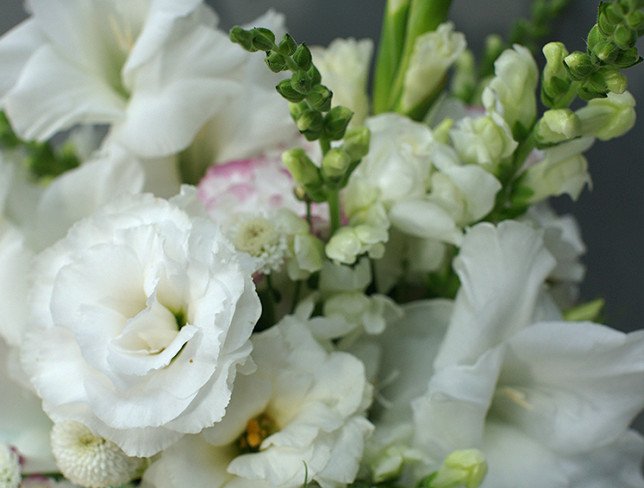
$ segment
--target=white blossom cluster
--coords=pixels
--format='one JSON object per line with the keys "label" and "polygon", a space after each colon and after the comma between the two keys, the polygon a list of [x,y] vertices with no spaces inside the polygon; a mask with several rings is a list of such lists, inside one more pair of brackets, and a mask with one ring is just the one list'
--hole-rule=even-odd
{"label": "white blossom cluster", "polygon": [[[372,115],[366,87],[372,42],[340,39],[311,51],[324,83],[356,114],[351,126],[369,129],[369,150],[340,192],[341,226],[334,230],[326,201],[307,201],[279,159],[284,148],[299,144],[312,159],[319,150],[296,133],[287,104],[273,88],[282,78],[264,68],[261,56],[241,50],[218,26],[217,14],[199,0],[26,0],[30,18],[0,38],[0,107],[19,140],[72,146],[81,164],[50,176],[33,174],[26,145],[1,148],[0,156],[0,488],[141,486],[151,488],[208,487],[234,488],[379,486],[444,488],[589,487],[644,487],[640,466],[644,453],[644,437],[628,427],[644,406],[644,331],[625,334],[596,323],[575,305],[584,268],[579,259],[585,249],[574,219],[555,215],[544,200],[564,192],[576,198],[589,180],[584,152],[595,140],[620,136],[632,122],[634,101],[627,92],[595,100],[577,112],[587,130],[527,152],[516,175],[525,211],[513,218],[494,213],[508,183],[506,174],[522,147],[517,134],[538,126],[542,138],[562,133],[552,115],[537,120],[538,67],[528,50],[517,45],[501,54],[475,108],[444,96],[422,122],[404,115],[441,87],[447,71],[466,51],[465,37],[446,22],[418,39],[403,83],[399,112]],[[284,35],[284,17],[272,11],[252,23]]]}

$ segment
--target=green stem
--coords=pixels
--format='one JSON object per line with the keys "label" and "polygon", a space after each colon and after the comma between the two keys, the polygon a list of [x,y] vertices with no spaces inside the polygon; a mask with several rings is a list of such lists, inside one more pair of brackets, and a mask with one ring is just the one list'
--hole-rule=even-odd
{"label": "green stem", "polygon": [[330,140],[324,137],[320,137],[319,142],[322,153],[323,156],[327,154],[327,152],[331,149],[331,145]]}
{"label": "green stem", "polygon": [[297,305],[298,304],[302,286],[302,281],[300,280],[296,280],[294,286],[294,290],[292,303],[290,311],[290,315],[294,313]]}
{"label": "green stem", "polygon": [[410,0],[388,0],[384,15],[378,51],[373,88],[373,110],[375,114],[385,112],[390,108],[388,104],[391,87],[395,77],[403,50],[405,38],[405,31]]}
{"label": "green stem", "polygon": [[398,67],[397,74],[394,81],[393,88],[390,92],[388,103],[389,110],[395,108],[402,94],[406,74],[414,49],[417,38],[423,34],[434,30],[443,22],[447,19],[447,16],[452,0],[412,0],[407,21],[405,42],[402,53],[402,59]]}
{"label": "green stem", "polygon": [[340,213],[339,190],[337,189],[330,189],[328,192],[328,199],[330,222],[331,229],[330,235],[334,234],[340,226]]}

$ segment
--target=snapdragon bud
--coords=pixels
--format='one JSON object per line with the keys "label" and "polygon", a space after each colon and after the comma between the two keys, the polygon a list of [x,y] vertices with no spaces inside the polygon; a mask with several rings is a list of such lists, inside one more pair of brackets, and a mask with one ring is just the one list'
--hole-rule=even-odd
{"label": "snapdragon bud", "polygon": [[543,78],[541,92],[541,100],[546,106],[554,108],[562,108],[569,105],[575,95],[575,91],[569,74],[564,64],[564,60],[569,54],[563,43],[557,42],[550,42],[543,47],[542,51],[546,59],[546,65],[543,71]]}
{"label": "snapdragon bud", "polygon": [[615,93],[619,94],[623,93],[626,89],[628,84],[626,77],[616,70],[605,70],[602,74],[604,82],[609,91]]}
{"label": "snapdragon bud", "polygon": [[250,32],[252,36],[251,41],[252,46],[254,50],[259,51],[271,51],[275,46],[275,34],[269,29],[260,27],[258,28],[253,28]]}
{"label": "snapdragon bud", "polygon": [[583,80],[599,69],[592,62],[591,58],[588,54],[576,51],[565,57],[564,62],[569,69],[570,76],[575,80]]}
{"label": "snapdragon bud", "polygon": [[305,70],[311,69],[312,61],[312,57],[310,49],[304,44],[298,46],[293,55],[293,61],[298,65],[300,69]]}
{"label": "snapdragon bud", "polygon": [[314,84],[311,79],[309,75],[304,71],[296,71],[293,75],[290,81],[291,88],[297,92],[303,95],[307,95],[311,89]]}
{"label": "snapdragon bud", "polygon": [[354,113],[349,109],[343,106],[337,106],[332,108],[324,118],[324,132],[327,137],[332,140],[338,140],[343,138],[349,123]]}
{"label": "snapdragon bud", "polygon": [[578,116],[569,109],[553,109],[545,112],[537,125],[535,134],[537,142],[541,144],[554,144],[575,138],[580,134],[581,124]]}
{"label": "snapdragon bud", "polygon": [[313,162],[307,155],[303,149],[299,148],[294,148],[283,152],[282,157],[283,163],[290,173],[296,182],[304,187],[320,186],[322,182],[318,167]]}
{"label": "snapdragon bud", "polygon": [[634,108],[635,106],[635,100],[631,94],[627,91],[621,94],[610,93],[604,98],[596,98],[588,102],[587,106],[579,109],[576,113],[580,121],[580,132],[584,135],[590,135],[598,138],[602,140],[608,140],[623,135],[634,126],[636,116]]}
{"label": "snapdragon bud", "polygon": [[351,165],[352,159],[346,151],[340,148],[333,148],[326,153],[322,161],[322,172],[325,177],[332,180],[339,180],[343,178]]}
{"label": "snapdragon bud", "polygon": [[313,140],[318,138],[325,124],[325,120],[320,112],[313,110],[305,110],[297,120],[296,123],[298,130],[309,140]]}
{"label": "snapdragon bud", "polygon": [[353,161],[358,161],[368,154],[371,134],[367,127],[362,126],[349,129],[345,134],[342,147],[349,155]]}
{"label": "snapdragon bud", "polygon": [[229,36],[231,41],[242,46],[246,50],[252,52],[258,51],[252,46],[252,40],[253,36],[250,31],[246,30],[239,26],[234,26],[230,31]]}
{"label": "snapdragon bud", "polygon": [[286,56],[290,56],[294,53],[297,48],[297,44],[291,35],[285,34],[282,40],[278,46],[278,51],[282,54]]}
{"label": "snapdragon bud", "polygon": [[279,94],[288,101],[294,103],[301,102],[306,96],[292,88],[290,80],[283,80],[275,87]]}
{"label": "snapdragon bud", "polygon": [[270,70],[276,73],[283,71],[287,69],[287,65],[286,58],[281,54],[277,52],[271,52],[266,56],[265,61]]}
{"label": "snapdragon bud", "polygon": [[307,101],[313,109],[324,112],[329,111],[331,107],[331,103],[333,94],[326,86],[322,85],[316,85],[312,89],[307,96]]}

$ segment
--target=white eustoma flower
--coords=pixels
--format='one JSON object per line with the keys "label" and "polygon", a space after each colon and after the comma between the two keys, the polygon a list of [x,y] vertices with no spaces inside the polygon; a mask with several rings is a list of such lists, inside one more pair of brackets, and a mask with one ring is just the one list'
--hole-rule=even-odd
{"label": "white eustoma flower", "polygon": [[[415,438],[412,444],[428,457],[424,473],[436,469],[450,452],[461,449],[480,448],[488,459],[489,471],[483,487],[500,488],[532,485],[583,487],[589,479],[603,480],[595,486],[644,486],[644,480],[636,472],[644,450],[644,441],[637,433],[627,431],[628,425],[644,404],[644,335],[641,331],[626,335],[597,324],[562,322],[553,314],[541,310],[543,283],[556,263],[545,247],[540,234],[529,225],[508,221],[496,228],[489,224],[476,225],[466,236],[455,264],[462,286],[456,299],[447,330],[437,353],[419,352],[424,344],[440,342],[427,331],[428,342],[419,340],[409,346],[398,340],[398,357],[414,356],[422,368],[411,373],[403,367],[403,386],[417,383],[413,375],[431,374],[424,393],[411,400]],[[419,388],[402,388],[397,396],[404,401],[417,394]],[[423,323],[422,315],[408,315],[407,320]],[[615,459],[614,451],[619,451],[625,458]],[[426,330],[433,324],[425,322]]]}
{"label": "white eustoma flower", "polygon": [[488,112],[497,112],[502,116],[514,134],[518,123],[524,131],[530,129],[535,120],[537,107],[535,92],[539,76],[537,65],[528,49],[519,45],[514,45],[513,49],[505,50],[494,63],[495,75],[483,92],[482,97],[483,104]]}
{"label": "white eustoma flower", "polygon": [[78,124],[107,124],[111,126],[110,136],[141,157],[156,157],[171,154],[186,147],[201,127],[238,88],[225,76],[238,65],[240,58],[224,33],[215,30],[216,16],[198,0],[175,1],[169,0],[29,0],[26,7],[33,16],[0,39],[0,60],[8,60],[0,78],[0,103],[18,134],[24,138],[44,140],[58,132]]}
{"label": "white eustoma flower", "polygon": [[237,379],[229,409],[223,420],[198,436],[188,436],[164,451],[160,459],[145,473],[145,480],[158,488],[189,486],[206,486],[233,488],[301,487],[306,481],[316,482],[325,487],[342,486],[353,481],[357,473],[365,438],[373,428],[363,415],[370,401],[370,387],[365,379],[364,368],[357,359],[346,353],[325,351],[308,332],[306,324],[293,317],[286,317],[280,324],[254,337],[253,358],[259,367],[255,373]]}
{"label": "white eustoma flower", "polygon": [[370,64],[373,48],[373,43],[370,39],[357,40],[351,38],[347,39],[335,39],[327,48],[317,47],[310,47],[314,63],[321,73],[323,82],[333,93],[333,104],[347,107],[353,111],[354,115],[351,121],[352,125],[362,125],[369,113],[369,101],[367,93],[367,84]]}
{"label": "white eustoma flower", "polygon": [[187,433],[197,433],[221,419],[229,402],[232,383],[240,366],[252,364],[248,361],[251,348],[249,338],[260,313],[260,306],[252,281],[250,271],[214,223],[204,218],[193,217],[171,202],[141,194],[122,198],[105,206],[90,217],[77,223],[63,239],[38,256],[36,262],[28,332],[23,342],[22,362],[43,402],[43,408],[54,421],[74,420],[82,423],[98,435],[114,442],[130,456],[148,456],[160,451]]}

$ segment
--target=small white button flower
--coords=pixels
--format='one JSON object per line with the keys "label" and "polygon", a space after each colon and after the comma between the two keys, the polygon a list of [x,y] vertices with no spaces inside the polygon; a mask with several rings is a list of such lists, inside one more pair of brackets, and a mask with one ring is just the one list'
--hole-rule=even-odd
{"label": "small white button flower", "polygon": [[5,444],[0,442],[0,488],[18,488],[21,480],[21,472],[18,454]]}
{"label": "small white button flower", "polygon": [[124,484],[139,476],[146,464],[145,459],[128,457],[120,448],[113,443],[95,434],[85,426],[77,422],[71,421],[64,421],[54,425],[51,435],[52,450],[59,468],[64,476],[71,481],[82,486],[93,488],[105,488],[111,486]]}
{"label": "small white button flower", "polygon": [[39,256],[36,264],[30,325],[22,352],[23,363],[43,401],[44,410],[56,421],[77,420],[99,435],[114,442],[130,456],[149,456],[163,449],[186,433],[197,433],[221,419],[230,398],[232,384],[238,367],[246,363],[251,349],[249,338],[260,313],[260,306],[248,268],[214,223],[204,218],[192,217],[173,203],[146,195],[134,195],[111,203],[90,217],[76,224],[66,237]]}

